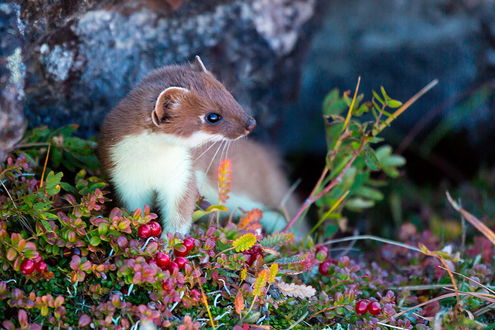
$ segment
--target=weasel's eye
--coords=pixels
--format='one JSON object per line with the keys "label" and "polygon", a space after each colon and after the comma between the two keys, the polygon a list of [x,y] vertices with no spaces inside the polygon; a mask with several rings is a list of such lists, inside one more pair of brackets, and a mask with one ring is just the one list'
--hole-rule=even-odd
{"label": "weasel's eye", "polygon": [[217,123],[222,120],[222,116],[220,114],[216,113],[208,113],[205,117],[206,122],[213,124]]}

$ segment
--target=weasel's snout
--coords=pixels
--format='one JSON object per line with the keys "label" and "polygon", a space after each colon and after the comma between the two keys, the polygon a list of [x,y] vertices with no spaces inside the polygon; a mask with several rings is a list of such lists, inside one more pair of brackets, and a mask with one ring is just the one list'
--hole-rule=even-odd
{"label": "weasel's snout", "polygon": [[250,117],[246,122],[245,127],[248,132],[249,132],[253,131],[256,126],[256,120],[254,118]]}

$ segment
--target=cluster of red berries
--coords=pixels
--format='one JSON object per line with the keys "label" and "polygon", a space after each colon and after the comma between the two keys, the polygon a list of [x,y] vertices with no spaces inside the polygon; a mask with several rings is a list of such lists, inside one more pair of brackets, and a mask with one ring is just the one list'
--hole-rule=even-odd
{"label": "cluster of red berries", "polygon": [[246,254],[249,256],[247,261],[245,262],[250,266],[252,266],[254,262],[258,259],[258,256],[264,257],[262,249],[259,245],[256,245],[246,251],[244,251],[244,254]]}
{"label": "cluster of red berries", "polygon": [[147,224],[140,225],[138,229],[138,234],[140,238],[146,239],[150,237],[157,237],[161,235],[162,231],[162,229],[159,223],[155,221],[152,221]]}
{"label": "cluster of red berries", "polygon": [[20,270],[23,275],[27,275],[31,274],[35,271],[40,272],[38,273],[43,273],[48,270],[48,267],[46,263],[41,257],[42,256],[37,256],[36,258],[23,260],[20,266]]}
{"label": "cluster of red berries", "polygon": [[193,238],[190,237],[183,240],[182,244],[181,244],[174,248],[174,253],[175,257],[173,261],[168,254],[162,252],[158,252],[154,258],[154,262],[163,270],[169,270],[171,274],[180,269],[184,269],[189,260],[185,258],[194,247],[195,245]]}
{"label": "cluster of red berries", "polygon": [[381,313],[382,309],[382,308],[379,302],[375,301],[371,302],[367,299],[363,299],[363,300],[358,301],[355,306],[355,310],[358,315],[363,315],[368,312],[373,315],[377,315]]}
{"label": "cluster of red berries", "polygon": [[337,263],[335,259],[329,258],[329,251],[327,247],[321,245],[317,245],[316,248],[316,258],[320,260],[324,260],[319,264],[319,271],[321,275],[328,275],[329,273],[330,266]]}

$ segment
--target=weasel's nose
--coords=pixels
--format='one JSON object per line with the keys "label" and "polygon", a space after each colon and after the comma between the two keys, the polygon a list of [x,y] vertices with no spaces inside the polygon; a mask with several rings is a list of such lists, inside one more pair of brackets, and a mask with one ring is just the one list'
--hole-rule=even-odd
{"label": "weasel's nose", "polygon": [[246,122],[245,127],[247,131],[251,132],[256,126],[256,120],[254,118],[250,117]]}

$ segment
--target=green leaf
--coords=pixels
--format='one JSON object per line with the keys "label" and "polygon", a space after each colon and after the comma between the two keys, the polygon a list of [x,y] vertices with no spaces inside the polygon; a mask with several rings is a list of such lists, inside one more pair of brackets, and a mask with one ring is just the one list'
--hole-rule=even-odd
{"label": "green leaf", "polygon": [[287,264],[285,265],[292,264],[298,264],[303,262],[307,259],[308,255],[306,252],[305,254],[301,254],[289,257],[280,258],[274,261],[275,263],[282,264]]}
{"label": "green leaf", "polygon": [[384,166],[391,167],[397,167],[405,165],[406,161],[404,157],[397,155],[392,155],[390,156],[385,158],[382,163],[383,163]]}
{"label": "green leaf", "polygon": [[363,198],[376,201],[380,201],[383,200],[384,196],[383,195],[379,190],[371,188],[366,186],[362,186],[354,191],[354,194]]}
{"label": "green leaf", "polygon": [[92,236],[90,240],[89,244],[93,246],[98,246],[101,242],[101,240],[99,236],[95,235],[96,236]]}
{"label": "green leaf", "polygon": [[46,231],[51,232],[53,232],[53,227],[50,223],[49,221],[41,219],[41,222]]}
{"label": "green leaf", "polygon": [[326,138],[327,146],[329,150],[330,151],[334,149],[337,141],[342,131],[344,123],[343,121],[335,121],[329,124],[328,119],[325,122],[325,126]]}
{"label": "green leaf", "polygon": [[353,157],[351,154],[344,156],[342,154],[334,160],[333,164],[329,164],[330,170],[331,168],[331,178],[335,178],[343,169]]}
{"label": "green leaf", "polygon": [[382,164],[384,164],[383,160],[392,154],[392,149],[389,145],[385,145],[380,147],[376,150],[376,155]]}
{"label": "green leaf", "polygon": [[401,102],[397,100],[395,100],[391,99],[387,101],[387,105],[391,108],[400,108],[398,107],[402,106],[402,102]]}
{"label": "green leaf", "polygon": [[[372,91],[372,93],[375,99],[378,100],[383,106],[386,103],[375,91]],[[380,110],[379,108],[376,110]]]}
{"label": "green leaf", "polygon": [[62,161],[62,151],[57,147],[53,147],[52,150],[50,158],[51,160],[51,164],[54,168],[58,168],[60,165]]}
{"label": "green leaf", "polygon": [[324,237],[326,238],[330,238],[339,230],[339,226],[335,224],[328,224],[330,225],[325,225]]}
{"label": "green leaf", "polygon": [[374,202],[370,200],[366,200],[362,198],[356,197],[358,198],[353,198],[346,201],[345,203],[345,207],[350,210],[354,211],[359,212],[365,209],[373,207],[375,204]]}
{"label": "green leaf", "polygon": [[77,190],[71,185],[65,182],[61,182],[60,184],[61,188],[67,192],[76,193],[77,193]]}
{"label": "green leaf", "polygon": [[260,243],[263,247],[274,248],[290,243],[294,238],[294,233],[284,232],[282,233],[274,233],[270,235],[263,238]]}
{"label": "green leaf", "polygon": [[98,233],[101,235],[105,235],[107,232],[109,228],[109,225],[106,223],[103,222],[98,225]]}
{"label": "green leaf", "polygon": [[386,172],[384,173],[393,178],[394,178],[398,177],[400,173],[399,172],[395,167],[383,167],[383,171]]}
{"label": "green leaf", "polygon": [[340,97],[340,93],[339,89],[333,89],[328,93],[324,99],[323,104],[323,114],[327,116],[333,115],[337,115],[347,108],[347,105],[345,101]]}
{"label": "green leaf", "polygon": [[56,174],[52,171],[50,171],[46,179],[46,184],[45,188],[48,195],[52,196],[59,193],[61,187],[60,185],[61,177],[62,179],[64,173],[60,172]]}
{"label": "green leaf", "polygon": [[373,149],[369,148],[368,147],[365,151],[364,156],[365,158],[365,162],[367,166],[370,170],[375,171],[379,170],[381,167],[380,161],[379,160]]}

